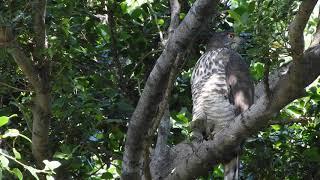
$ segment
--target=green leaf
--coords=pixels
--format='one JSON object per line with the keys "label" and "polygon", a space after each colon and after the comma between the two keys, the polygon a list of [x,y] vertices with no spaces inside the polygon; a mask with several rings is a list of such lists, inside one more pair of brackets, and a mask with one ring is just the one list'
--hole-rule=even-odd
{"label": "green leaf", "polygon": [[0,156],[0,162],[2,167],[7,169],[8,167],[9,169],[8,164],[9,166],[9,161],[5,156],[1,155]]}
{"label": "green leaf", "polygon": [[109,172],[104,173],[101,177],[101,178],[106,179],[113,179],[113,174]]}
{"label": "green leaf", "polygon": [[61,164],[59,161],[51,161],[45,160],[43,161],[46,166],[45,165],[45,170],[53,170],[59,167]]}
{"label": "green leaf", "polygon": [[161,26],[162,25],[164,24],[164,20],[162,19],[158,19],[157,22],[157,24]]}
{"label": "green leaf", "polygon": [[13,174],[17,176],[19,180],[22,180],[23,179],[23,175],[21,171],[17,168],[13,168],[11,171]]}
{"label": "green leaf", "polygon": [[179,14],[179,18],[180,20],[185,19],[183,18],[187,15],[185,13],[181,13]]}
{"label": "green leaf", "polygon": [[214,177],[224,177],[223,169],[221,163],[220,165],[215,167],[213,173],[214,171]]}
{"label": "green leaf", "polygon": [[6,116],[1,116],[0,119],[0,127],[8,123],[10,118]]}
{"label": "green leaf", "polygon": [[241,16],[236,12],[232,10],[229,10],[227,11],[231,17],[232,18],[237,22],[241,22],[240,21]]}
{"label": "green leaf", "polygon": [[29,166],[25,168],[34,176],[36,180],[39,180],[39,178],[37,174],[37,170],[34,168]]}
{"label": "green leaf", "polygon": [[56,158],[60,159],[64,159],[68,160],[69,155],[65,153],[60,152],[56,152],[53,157]]}
{"label": "green leaf", "polygon": [[20,135],[19,131],[16,129],[8,129],[3,136],[4,138],[9,137],[16,137]]}
{"label": "green leaf", "polygon": [[185,123],[183,124],[188,123],[188,119],[186,118],[185,113],[181,113],[177,115],[178,120],[180,120],[180,122]]}
{"label": "green leaf", "polygon": [[264,74],[264,64],[259,62],[255,63],[251,68],[251,72],[253,76],[256,80],[258,80],[262,78]]}
{"label": "green leaf", "polygon": [[46,180],[55,180],[53,176],[49,175],[47,175],[46,178]]}
{"label": "green leaf", "polygon": [[307,149],[302,153],[311,161],[316,162],[320,162],[320,148],[314,147],[313,148]]}
{"label": "green leaf", "polygon": [[13,150],[14,155],[16,159],[21,159],[21,155],[16,149],[16,148],[11,149]]}
{"label": "green leaf", "polygon": [[279,131],[281,128],[281,126],[279,125],[271,125],[271,126],[275,131]]}

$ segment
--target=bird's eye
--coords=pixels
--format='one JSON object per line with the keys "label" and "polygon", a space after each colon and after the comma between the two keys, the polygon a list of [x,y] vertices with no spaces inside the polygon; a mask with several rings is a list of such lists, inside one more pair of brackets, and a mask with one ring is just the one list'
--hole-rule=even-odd
{"label": "bird's eye", "polygon": [[228,36],[229,38],[233,39],[234,38],[234,34],[233,33],[229,33]]}

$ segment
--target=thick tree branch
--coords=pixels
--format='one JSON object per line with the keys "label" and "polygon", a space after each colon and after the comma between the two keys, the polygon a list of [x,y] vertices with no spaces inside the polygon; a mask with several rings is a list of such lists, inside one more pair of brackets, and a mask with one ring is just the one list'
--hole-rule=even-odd
{"label": "thick tree branch", "polygon": [[179,20],[179,16],[181,8],[180,4],[178,0],[169,0],[171,11],[171,18],[170,25],[168,29],[169,36],[168,40],[173,35],[174,31],[178,26],[180,21]]}
{"label": "thick tree branch", "polygon": [[27,56],[21,49],[16,42],[12,45],[9,46],[7,50],[12,56],[17,64],[18,65],[29,80],[34,89],[37,90],[41,89],[40,85],[40,81],[38,77],[39,75],[39,74],[34,65],[34,62],[29,58]]}
{"label": "thick tree branch", "polygon": [[316,30],[316,32],[313,37],[312,42],[310,46],[311,47],[316,46],[320,44],[320,7],[319,7],[318,22]]}
{"label": "thick tree branch", "polygon": [[[46,0],[34,0],[33,3],[32,11],[33,15],[33,25],[34,35],[34,39],[36,46],[36,48],[40,48],[42,50],[45,48],[47,48],[46,31],[45,24],[46,4],[47,3]],[[40,53],[44,53],[42,52],[40,51]]]}
{"label": "thick tree branch", "polygon": [[[165,90],[163,100],[159,104],[158,110],[157,114],[153,120],[152,124],[153,124],[152,128],[148,131],[148,140],[145,147],[145,165],[144,163],[145,169],[145,174],[149,174],[149,179],[152,179],[152,176],[157,172],[151,172],[150,166],[150,162],[159,162],[157,161],[151,161],[151,159],[149,151],[152,139],[152,138],[158,128],[158,133],[157,144],[155,150],[155,156],[151,156],[154,158],[161,158],[161,155],[165,155],[164,149],[165,151],[167,145],[166,142],[170,132],[170,119],[169,102],[169,98],[171,94],[172,89],[181,65],[183,56],[182,53],[178,53],[170,73],[167,84]],[[170,25],[168,31],[168,37],[166,41],[172,37],[174,30],[178,27],[179,23],[180,4],[179,4],[178,0],[170,0],[171,14],[171,18]],[[153,166],[158,166],[161,164],[153,164]],[[168,126],[159,126],[159,124],[166,125]]]}
{"label": "thick tree branch", "polygon": [[252,107],[242,114],[235,118],[234,122],[230,123],[227,127],[216,134],[213,140],[201,142],[182,143],[174,147],[171,151],[168,159],[166,159],[168,166],[162,169],[158,169],[160,175],[157,177],[163,177],[170,172],[166,179],[192,179],[201,175],[205,175],[209,169],[218,163],[227,160],[231,157],[234,150],[243,140],[253,134],[267,125],[270,118],[272,118],[282,108],[293,100],[302,96],[303,94],[304,88],[317,78],[320,73],[320,45],[309,49],[303,54],[303,58],[293,62],[286,74],[281,76],[272,88],[273,93],[270,102],[265,93],[260,96]]}
{"label": "thick tree branch", "polygon": [[298,12],[294,19],[291,23],[289,27],[289,39],[291,47],[291,50],[292,56],[294,60],[299,59],[303,55],[304,47],[304,38],[303,33],[309,18],[312,12],[312,11],[317,3],[317,0],[303,0],[299,8]]}
{"label": "thick tree branch", "polygon": [[[288,71],[291,64],[292,63],[289,63],[270,73],[268,79],[269,89],[273,89],[278,81],[279,81],[279,79],[283,77]],[[255,87],[255,93],[254,99],[255,101],[261,97],[265,92],[265,83],[264,81],[260,81]]]}
{"label": "thick tree branch", "polygon": [[146,134],[153,125],[151,121],[156,113],[159,104],[163,99],[165,87],[168,81],[170,70],[178,53],[184,51],[189,44],[192,37],[196,34],[204,20],[213,13],[218,1],[208,0],[197,0],[182,22],[169,40],[165,49],[159,58],[148,79],[141,97],[130,121],[125,147],[125,152],[123,157],[122,176],[123,179],[140,179],[140,170],[141,165],[140,162],[146,138]]}

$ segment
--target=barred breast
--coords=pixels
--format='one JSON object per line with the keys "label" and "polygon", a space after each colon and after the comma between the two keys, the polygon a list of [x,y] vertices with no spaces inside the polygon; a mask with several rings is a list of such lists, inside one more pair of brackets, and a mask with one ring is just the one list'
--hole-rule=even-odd
{"label": "barred breast", "polygon": [[234,106],[229,102],[228,97],[228,89],[226,79],[226,75],[225,68],[226,62],[222,59],[218,59],[216,58],[219,53],[221,49],[216,50],[218,51],[212,51],[208,52],[201,57],[197,63],[193,72],[191,81],[192,85],[193,111],[193,121],[204,121],[204,125],[206,129],[206,134],[215,133],[216,130],[221,129],[231,120],[235,117]]}

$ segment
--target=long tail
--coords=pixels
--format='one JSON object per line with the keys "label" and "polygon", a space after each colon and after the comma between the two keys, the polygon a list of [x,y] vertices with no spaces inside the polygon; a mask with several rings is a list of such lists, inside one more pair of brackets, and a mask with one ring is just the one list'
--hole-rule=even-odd
{"label": "long tail", "polygon": [[224,165],[224,180],[238,180],[239,178],[239,168],[240,164],[239,159],[239,155],[236,156],[236,157]]}

